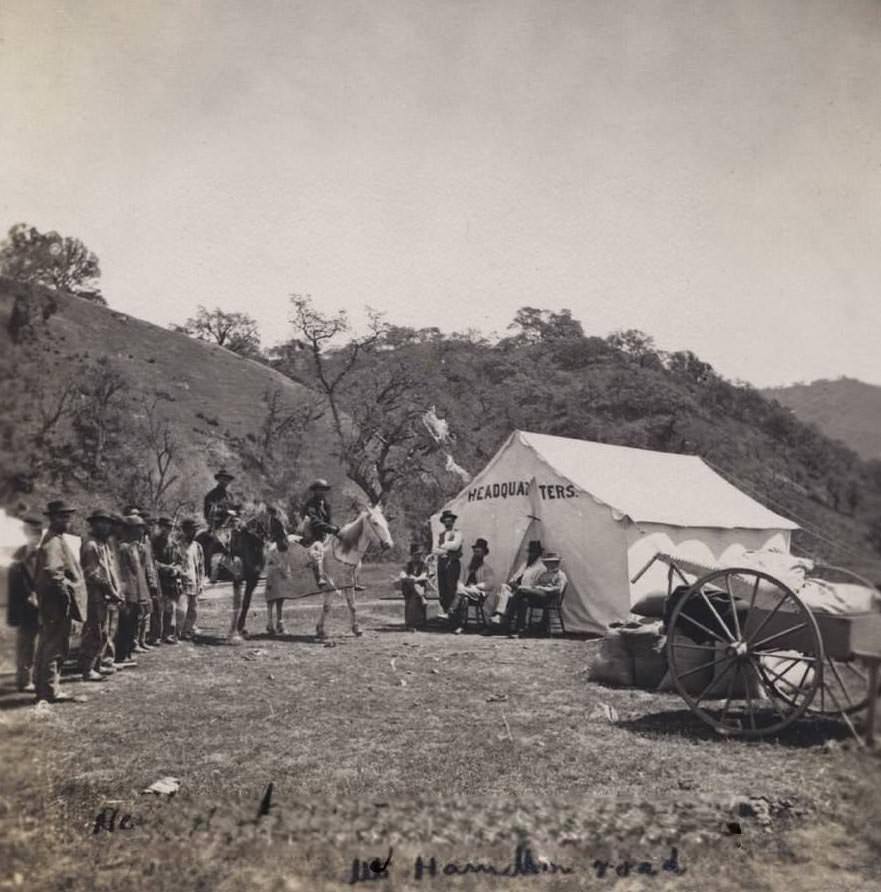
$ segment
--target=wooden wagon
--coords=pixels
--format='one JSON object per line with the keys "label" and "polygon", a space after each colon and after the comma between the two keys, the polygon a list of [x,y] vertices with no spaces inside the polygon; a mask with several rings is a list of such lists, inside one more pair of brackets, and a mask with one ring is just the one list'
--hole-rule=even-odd
{"label": "wooden wagon", "polygon": [[[806,714],[841,717],[854,732],[851,715],[868,707],[867,729],[870,742],[878,693],[877,675],[881,654],[881,612],[825,613],[809,608],[794,590],[769,573],[746,567],[713,568],[673,555],[658,552],[633,579],[635,583],[657,560],[668,565],[668,592],[664,620],[668,665],[672,684],[695,714],[721,734],[755,738],[776,734]],[[877,591],[870,582],[843,568],[817,566],[808,571],[810,580],[845,581]]]}

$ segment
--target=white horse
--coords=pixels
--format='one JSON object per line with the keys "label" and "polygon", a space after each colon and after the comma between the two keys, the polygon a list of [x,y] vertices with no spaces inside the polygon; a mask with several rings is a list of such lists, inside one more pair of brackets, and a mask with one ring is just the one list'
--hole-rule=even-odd
{"label": "white horse", "polygon": [[317,563],[315,571],[324,592],[323,608],[315,633],[320,640],[326,637],[325,624],[331,609],[334,595],[342,591],[350,612],[353,633],[359,637],[362,633],[357,623],[354,597],[355,577],[363,556],[371,544],[378,544],[384,550],[391,547],[394,543],[380,505],[366,507],[351,523],[342,527],[338,533],[330,536],[322,543],[315,543]]}

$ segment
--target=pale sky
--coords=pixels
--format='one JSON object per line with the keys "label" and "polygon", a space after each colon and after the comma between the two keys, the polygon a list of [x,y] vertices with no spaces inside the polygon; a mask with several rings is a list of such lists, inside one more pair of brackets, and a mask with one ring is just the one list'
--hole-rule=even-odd
{"label": "pale sky", "polygon": [[1,0],[0,16],[0,232],[19,221],[79,237],[101,258],[103,291],[113,307],[160,324],[183,321],[200,303],[255,315],[267,344],[287,336],[290,293],[309,293],[323,309],[377,307],[399,324],[502,332],[519,306],[570,307],[590,335],[639,327],[666,349],[692,349],[727,376],[763,386],[844,374],[881,385],[881,2],[755,0],[563,2],[559,0],[435,0],[170,2],[166,0]]}

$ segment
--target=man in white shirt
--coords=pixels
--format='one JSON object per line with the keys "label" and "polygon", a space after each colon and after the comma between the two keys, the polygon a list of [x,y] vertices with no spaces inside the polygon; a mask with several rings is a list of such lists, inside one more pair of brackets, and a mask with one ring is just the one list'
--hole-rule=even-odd
{"label": "man in white shirt", "polygon": [[461,531],[454,528],[457,517],[453,512],[446,510],[441,514],[440,521],[444,528],[439,535],[437,547],[432,552],[437,558],[437,579],[440,605],[441,609],[439,616],[444,619],[448,617],[448,612],[455,598],[461,571],[461,561],[463,540]]}
{"label": "man in white shirt", "polygon": [[[181,548],[183,558],[181,577],[183,593],[177,619],[177,628],[182,629],[179,638],[191,641],[196,633],[197,601],[203,590],[205,573],[204,555],[201,545],[195,540],[196,522],[188,517],[181,522],[182,537]],[[179,615],[185,612],[184,616]]]}
{"label": "man in white shirt", "polygon": [[508,631],[510,636],[515,637],[525,626],[526,614],[529,607],[539,608],[552,601],[561,599],[568,583],[566,575],[560,568],[560,556],[552,552],[545,552],[542,559],[546,568],[533,585],[528,587],[521,585],[512,599],[508,609]]}
{"label": "man in white shirt", "polygon": [[531,540],[528,544],[526,557],[512,575],[508,582],[502,585],[498,596],[490,622],[497,625],[501,624],[506,613],[509,601],[516,592],[519,586],[530,587],[534,585],[547,568],[542,560],[542,544],[540,540]]}

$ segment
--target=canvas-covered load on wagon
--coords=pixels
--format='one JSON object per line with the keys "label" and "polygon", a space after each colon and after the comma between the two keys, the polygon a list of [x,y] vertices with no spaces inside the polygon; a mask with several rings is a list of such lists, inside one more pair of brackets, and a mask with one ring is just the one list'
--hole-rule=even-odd
{"label": "canvas-covered load on wagon", "polygon": [[758,736],[777,732],[807,712],[848,717],[874,701],[869,692],[876,689],[872,676],[855,658],[881,652],[881,593],[867,580],[845,569],[819,565],[808,559],[773,551],[740,553],[733,566],[701,564],[675,553],[659,552],[635,575],[636,579],[656,565],[666,568],[668,591],[660,621],[668,667],[667,686],[677,691],[700,718],[721,733]]}

